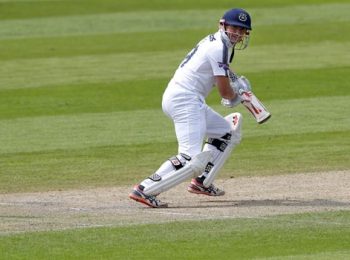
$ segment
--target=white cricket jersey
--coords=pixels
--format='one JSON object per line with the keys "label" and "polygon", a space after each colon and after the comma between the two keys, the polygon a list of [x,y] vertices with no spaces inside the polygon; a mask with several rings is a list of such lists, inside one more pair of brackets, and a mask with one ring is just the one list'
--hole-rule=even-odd
{"label": "white cricket jersey", "polygon": [[168,87],[174,88],[182,88],[198,95],[203,100],[210,92],[214,86],[215,82],[214,76],[227,76],[227,69],[229,62],[229,58],[232,52],[232,48],[228,48],[222,40],[220,32],[215,32],[217,33],[209,35],[199,42],[195,48],[191,50],[179,66],[170,82]]}

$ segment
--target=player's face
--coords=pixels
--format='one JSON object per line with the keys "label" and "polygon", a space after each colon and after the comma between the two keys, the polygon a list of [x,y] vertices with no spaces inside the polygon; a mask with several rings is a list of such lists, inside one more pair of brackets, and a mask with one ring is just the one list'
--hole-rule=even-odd
{"label": "player's face", "polygon": [[235,26],[227,25],[225,29],[226,29],[226,32],[230,40],[233,44],[235,44],[242,41],[245,36],[249,35],[249,31],[245,28],[237,26]]}

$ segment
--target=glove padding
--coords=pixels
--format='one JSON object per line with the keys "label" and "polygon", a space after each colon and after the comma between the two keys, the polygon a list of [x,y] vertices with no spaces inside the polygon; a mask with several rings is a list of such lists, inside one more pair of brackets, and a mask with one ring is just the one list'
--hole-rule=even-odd
{"label": "glove padding", "polygon": [[250,91],[252,90],[251,85],[248,79],[244,76],[237,76],[234,80],[230,80],[230,85],[233,90],[238,94],[243,91]]}
{"label": "glove padding", "polygon": [[242,76],[238,76],[233,79],[232,81],[230,77],[230,85],[231,87],[237,95],[235,99],[230,100],[228,99],[222,98],[221,103],[224,106],[232,108],[240,104],[241,102],[246,101],[250,101],[251,91],[251,87],[250,83],[246,77]]}
{"label": "glove padding", "polygon": [[250,91],[246,91],[240,90],[240,92],[236,97],[236,98],[231,100],[223,98],[221,99],[221,103],[223,106],[231,108],[236,106],[243,102],[243,101],[250,102],[251,100],[252,92]]}
{"label": "glove padding", "polygon": [[223,106],[231,108],[236,106],[240,104],[241,102],[241,101],[238,95],[237,94],[236,98],[231,100],[223,98],[221,99],[221,103]]}

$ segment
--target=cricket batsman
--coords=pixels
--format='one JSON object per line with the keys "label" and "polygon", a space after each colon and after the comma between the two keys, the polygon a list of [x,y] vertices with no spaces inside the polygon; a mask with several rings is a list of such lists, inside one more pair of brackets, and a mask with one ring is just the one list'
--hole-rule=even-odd
{"label": "cricket batsman", "polygon": [[244,49],[248,46],[251,29],[251,18],[248,12],[238,7],[227,11],[219,21],[219,30],[201,40],[187,55],[181,63],[170,81],[163,95],[162,104],[163,111],[173,121],[178,143],[178,153],[167,160],[150,176],[134,187],[129,198],[153,208],[161,208],[169,206],[158,199],[158,195],[187,180],[192,178],[187,190],[192,193],[211,196],[223,196],[226,192],[212,184],[234,148],[240,143],[242,118],[241,113],[232,113],[226,117],[222,116],[206,104],[205,100],[215,85],[222,98],[222,104],[229,107],[234,107],[240,104],[245,105],[259,123],[266,121],[270,116],[269,112],[263,106],[251,91],[250,83],[245,77],[234,74],[230,69],[230,64],[234,57],[235,51]]}

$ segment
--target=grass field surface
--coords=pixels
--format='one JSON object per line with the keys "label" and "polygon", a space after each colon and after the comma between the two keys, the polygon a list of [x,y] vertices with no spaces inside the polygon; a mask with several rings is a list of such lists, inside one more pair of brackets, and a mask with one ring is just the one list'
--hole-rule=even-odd
{"label": "grass field surface", "polygon": [[[16,257],[25,259],[29,256],[36,259],[97,259],[206,259],[211,258],[230,259],[348,259],[350,252],[348,244],[350,237],[349,212],[336,212],[338,213],[307,214],[266,218],[226,220],[222,221],[180,222],[168,224],[148,225],[139,225],[135,227],[113,228],[104,228],[18,235],[10,237],[0,237],[0,248],[4,258]],[[141,234],[147,234],[147,243],[145,237]]]}
{"label": "grass field surface", "polygon": [[[338,171],[350,169],[350,120],[348,114],[350,107],[350,4],[348,0],[239,1],[208,1],[181,0],[165,2],[161,0],[137,1],[88,0],[84,1],[0,1],[0,193],[38,192],[126,185],[131,186],[150,174],[168,157],[176,153],[177,147],[172,123],[161,111],[161,96],[176,67],[201,38],[217,30],[217,21],[227,9],[238,6],[246,9],[252,15],[253,27],[250,45],[245,51],[237,52],[231,68],[250,79],[254,91],[272,113],[271,121],[259,126],[242,106],[236,109],[244,115],[243,140],[221,172],[220,178],[275,175],[303,172]],[[0,258],[35,259],[83,259],[109,258],[136,259],[143,256],[147,259],[164,259],[174,256],[180,259],[196,259],[208,256],[231,259],[257,258],[262,259],[349,259],[350,217],[348,211],[326,213],[287,215],[258,219],[238,219],[134,226],[18,234],[12,234],[0,237]],[[220,99],[215,88],[206,102],[222,114],[229,114],[232,110],[220,106]],[[168,250],[150,251],[146,249],[164,247]]]}

